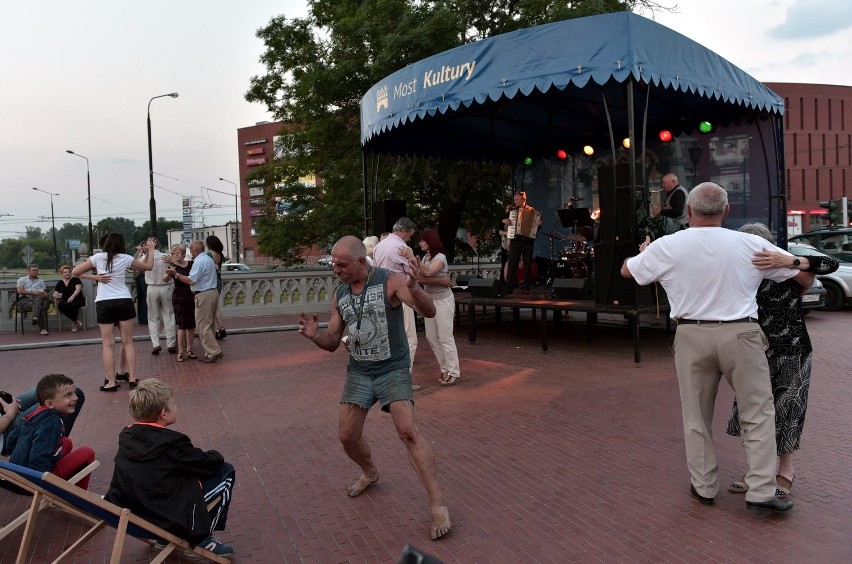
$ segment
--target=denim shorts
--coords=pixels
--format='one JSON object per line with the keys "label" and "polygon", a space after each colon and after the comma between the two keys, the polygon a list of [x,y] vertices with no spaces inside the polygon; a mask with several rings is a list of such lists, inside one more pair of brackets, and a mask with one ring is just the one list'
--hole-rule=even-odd
{"label": "denim shorts", "polygon": [[117,299],[102,300],[96,302],[96,319],[98,324],[111,324],[132,319],[136,317],[136,312],[134,306],[133,300],[129,298],[121,298]]}
{"label": "denim shorts", "polygon": [[353,404],[368,410],[378,401],[383,411],[388,412],[390,403],[403,400],[413,402],[411,375],[407,367],[376,376],[367,376],[348,368],[340,403]]}

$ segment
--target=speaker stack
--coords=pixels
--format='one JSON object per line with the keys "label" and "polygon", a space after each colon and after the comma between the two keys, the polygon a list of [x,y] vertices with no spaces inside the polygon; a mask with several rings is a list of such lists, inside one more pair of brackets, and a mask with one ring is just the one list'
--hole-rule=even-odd
{"label": "speaker stack", "polygon": [[373,223],[373,234],[377,236],[384,232],[392,232],[393,226],[398,219],[402,217],[406,217],[406,202],[403,200],[383,200],[374,202],[372,207]]}

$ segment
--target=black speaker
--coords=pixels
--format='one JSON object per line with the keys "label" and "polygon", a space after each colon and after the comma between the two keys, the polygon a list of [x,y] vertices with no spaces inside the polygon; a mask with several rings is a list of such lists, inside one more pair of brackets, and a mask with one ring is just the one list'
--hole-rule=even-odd
{"label": "black speaker", "polygon": [[468,281],[468,287],[471,297],[496,297],[499,286],[499,280],[494,278],[473,278]]}
{"label": "black speaker", "polygon": [[612,166],[601,166],[598,170],[599,192],[599,202],[601,210],[600,225],[600,241],[612,243],[630,238],[634,223],[633,196],[634,188],[630,185],[629,170],[627,163],[616,164],[614,172]]}
{"label": "black speaker", "polygon": [[398,219],[406,216],[406,202],[403,200],[384,200],[374,202],[372,207],[373,221],[373,234],[377,236],[384,232],[392,232],[393,226]]}
{"label": "black speaker", "polygon": [[557,298],[566,299],[589,299],[591,295],[591,281],[587,279],[565,279],[559,278],[553,280],[552,289]]}
{"label": "black speaker", "polygon": [[455,281],[455,286],[469,286],[469,281],[478,277],[467,275],[459,275]]}
{"label": "black speaker", "polygon": [[596,304],[601,305],[619,305],[626,306],[649,305],[655,302],[655,285],[639,286],[632,278],[624,278],[621,274],[621,267],[625,259],[638,254],[638,246],[628,242],[619,242],[614,244],[600,243],[595,246],[595,260]]}

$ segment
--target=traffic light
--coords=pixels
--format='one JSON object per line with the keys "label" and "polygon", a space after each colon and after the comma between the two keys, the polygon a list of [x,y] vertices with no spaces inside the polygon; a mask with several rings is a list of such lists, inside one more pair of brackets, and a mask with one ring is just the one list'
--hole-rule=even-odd
{"label": "traffic light", "polygon": [[829,212],[820,215],[820,219],[825,219],[829,221],[830,225],[835,226],[848,226],[850,212],[848,199],[845,196],[839,199],[819,202],[819,206],[826,209]]}

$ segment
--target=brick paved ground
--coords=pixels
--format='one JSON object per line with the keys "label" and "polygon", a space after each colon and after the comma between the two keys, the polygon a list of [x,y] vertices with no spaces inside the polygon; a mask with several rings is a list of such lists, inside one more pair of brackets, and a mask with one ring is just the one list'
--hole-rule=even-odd
{"label": "brick paved ground", "polygon": [[[743,496],[721,490],[715,507],[704,507],[689,497],[676,378],[667,343],[671,336],[655,330],[643,330],[643,365],[635,366],[625,329],[600,330],[596,344],[586,344],[582,326],[566,325],[551,340],[549,354],[541,353],[537,323],[525,322],[522,337],[515,338],[511,323],[481,326],[478,344],[468,345],[464,329],[457,330],[463,377],[456,387],[439,387],[437,365],[421,332],[414,377],[424,388],[416,394],[419,425],[436,449],[440,475],[455,526],[448,539],[429,541],[426,499],[387,416],[375,410],[368,416],[367,433],[383,478],[361,498],[348,499],[344,489],[359,473],[344,455],[336,437],[337,405],[346,355],[322,352],[293,332],[232,333],[223,344],[226,359],[219,364],[175,363],[173,355],[150,356],[150,343],[139,343],[141,376],[158,376],[177,387],[180,414],[176,429],[189,434],[200,447],[220,449],[238,470],[237,488],[225,538],[236,546],[235,562],[394,562],[407,542],[448,562],[847,562],[852,560],[852,489],[845,481],[852,473],[852,400],[850,328],[852,310],[836,313],[814,312],[807,320],[817,348],[806,431],[797,459],[792,511],[784,515],[755,515],[746,511]],[[75,445],[91,444],[102,463],[91,482],[91,491],[105,493],[111,474],[118,431],[129,422],[126,387],[118,394],[100,393],[100,346],[88,345],[1,352],[0,388],[18,392],[47,372],[65,372],[88,391],[87,405],[72,435]],[[714,423],[723,481],[741,476],[746,465],[739,441],[723,433],[733,394],[722,383]],[[39,528],[35,562],[58,555],[84,523],[53,510]],[[111,530],[100,533],[73,561],[101,562],[114,537]],[[0,491],[0,523],[24,510],[25,499]],[[125,546],[123,561],[132,562],[153,558],[146,544],[131,539]],[[229,321],[229,327],[281,326],[295,322],[289,317]],[[21,532],[0,543],[0,562],[12,562]],[[43,337],[0,334],[0,345],[43,341]],[[73,338],[97,337],[94,329]],[[67,332],[47,339],[70,338]],[[169,562],[188,560],[176,555]]]}

